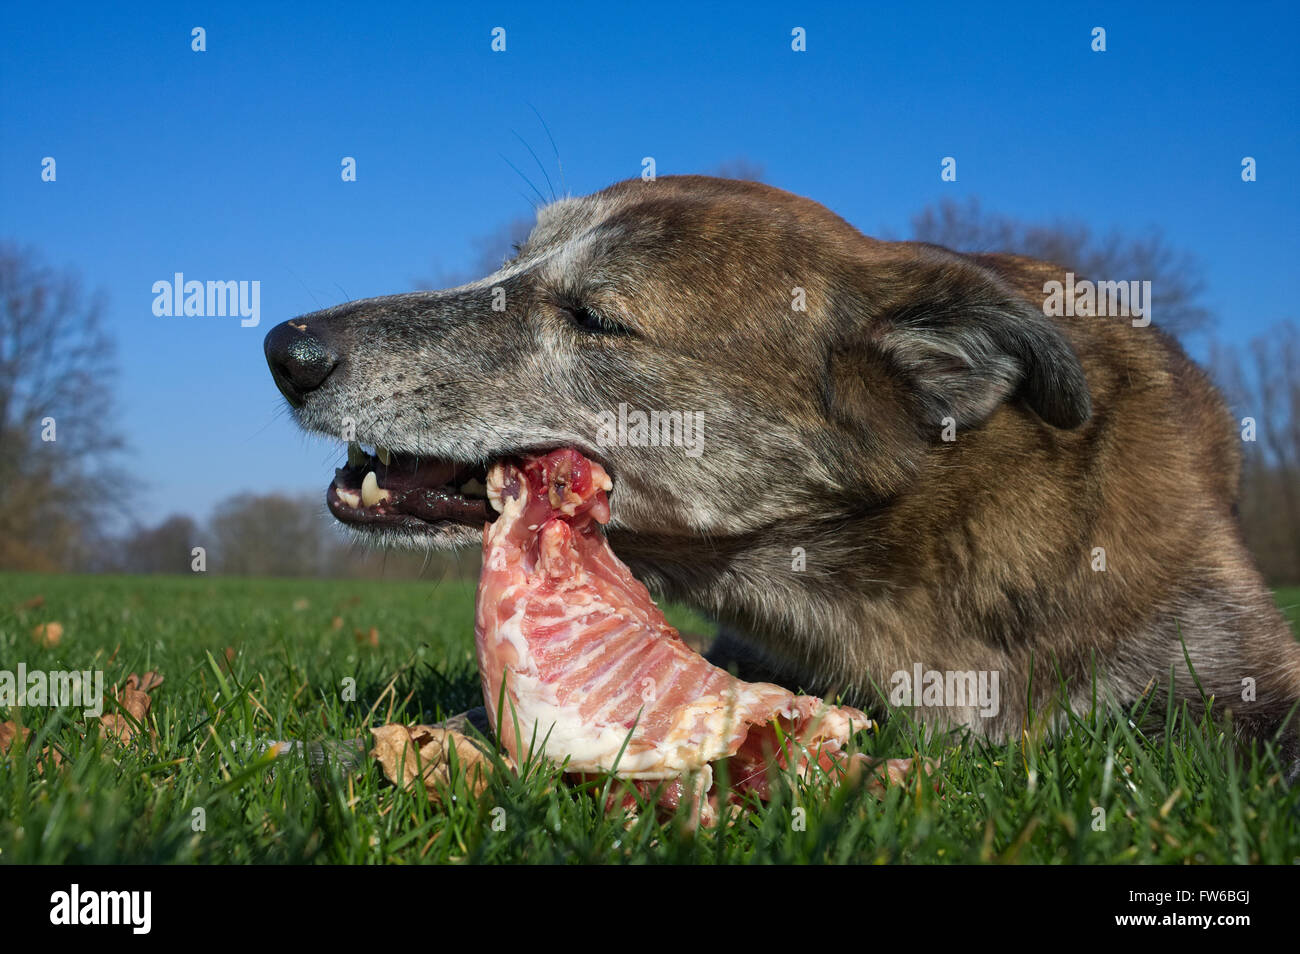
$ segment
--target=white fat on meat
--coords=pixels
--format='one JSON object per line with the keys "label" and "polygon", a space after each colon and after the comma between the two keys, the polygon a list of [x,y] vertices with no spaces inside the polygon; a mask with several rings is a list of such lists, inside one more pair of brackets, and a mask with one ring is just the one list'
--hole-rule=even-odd
{"label": "white fat on meat", "polygon": [[606,494],[613,486],[604,469],[570,449],[494,465],[488,474],[487,495],[499,517],[485,527],[483,561],[476,611],[476,644],[485,703],[494,731],[513,757],[541,756],[573,773],[614,773],[620,777],[651,781],[693,776],[706,792],[712,782],[711,762],[737,756],[740,770],[754,778],[779,747],[777,725],[786,745],[776,760],[806,772],[810,762],[827,767],[854,733],[871,725],[863,713],[764,683],[744,683],[694,653],[667,622],[645,588],[615,556],[599,527],[610,519]]}

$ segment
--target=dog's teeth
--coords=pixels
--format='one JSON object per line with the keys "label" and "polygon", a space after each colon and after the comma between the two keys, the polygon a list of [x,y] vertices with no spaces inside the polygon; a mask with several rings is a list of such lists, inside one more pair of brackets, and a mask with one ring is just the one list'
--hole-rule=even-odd
{"label": "dog's teeth", "polygon": [[366,507],[373,506],[390,498],[389,491],[379,488],[375,471],[368,471],[363,481],[361,491],[361,500]]}
{"label": "dog's teeth", "polygon": [[351,508],[360,508],[362,505],[362,500],[359,494],[351,490],[336,487],[336,492],[341,501]]}
{"label": "dog's teeth", "polygon": [[472,478],[460,486],[459,491],[463,496],[481,498],[486,496],[486,489],[483,483],[476,478]]}
{"label": "dog's teeth", "polygon": [[362,466],[368,458],[358,442],[350,442],[348,446],[348,466],[354,468]]}
{"label": "dog's teeth", "polygon": [[391,455],[389,450],[386,447],[376,446],[376,455],[384,466],[389,466],[391,461]]}

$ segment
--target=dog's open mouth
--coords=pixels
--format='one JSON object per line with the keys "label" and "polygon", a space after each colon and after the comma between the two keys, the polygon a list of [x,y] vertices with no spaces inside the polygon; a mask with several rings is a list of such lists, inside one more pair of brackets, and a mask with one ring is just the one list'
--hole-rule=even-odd
{"label": "dog's open mouth", "polygon": [[356,442],[349,445],[348,463],[337,471],[325,498],[330,511],[341,522],[363,528],[395,528],[431,530],[450,524],[459,524],[479,529],[497,516],[488,504],[485,484],[487,467],[482,464],[467,464],[436,458],[394,453],[377,447],[375,455],[368,453]]}

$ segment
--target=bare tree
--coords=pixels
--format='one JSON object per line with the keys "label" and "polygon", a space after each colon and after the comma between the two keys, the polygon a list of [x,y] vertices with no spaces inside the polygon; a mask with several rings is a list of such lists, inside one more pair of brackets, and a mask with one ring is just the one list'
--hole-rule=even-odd
{"label": "bare tree", "polygon": [[1115,230],[1098,237],[1083,223],[1033,224],[984,210],[976,198],[963,203],[947,199],[922,211],[912,219],[913,238],[964,252],[1006,252],[1045,260],[1067,267],[1080,277],[1095,280],[1151,280],[1155,324],[1179,337],[1208,329],[1211,313],[1199,303],[1205,286],[1198,261],[1190,253],[1173,250],[1157,232],[1129,238]]}
{"label": "bare tree", "polygon": [[125,539],[120,546],[120,567],[127,573],[179,573],[190,572],[192,567],[192,548],[202,544],[202,535],[194,520],[186,515],[174,514],[154,527],[140,528]]}
{"label": "bare tree", "polygon": [[1236,346],[1213,342],[1210,366],[1236,412],[1245,437],[1240,512],[1244,535],[1266,577],[1275,582],[1300,582],[1300,327],[1288,320],[1245,343],[1244,352]]}
{"label": "bare tree", "polygon": [[32,251],[0,242],[0,448],[0,487],[0,569],[55,570],[102,562],[106,512],[118,508],[114,489],[122,485],[111,465],[122,445],[112,404],[112,384],[116,370],[113,342],[101,327],[102,297],[84,295],[76,274],[44,266]]}
{"label": "bare tree", "polygon": [[269,494],[235,496],[218,505],[210,522],[209,562],[219,573],[252,576],[312,576],[325,574],[332,561],[333,552],[341,543],[326,533],[321,501],[315,498]]}
{"label": "bare tree", "polygon": [[[437,580],[444,578],[474,579],[478,576],[479,559],[477,553],[453,554],[377,549],[345,537],[324,510],[323,501],[316,496],[268,495],[235,495],[217,506],[206,530],[199,528],[195,544],[208,547],[210,572],[226,575],[411,579]],[[179,545],[179,535],[174,541],[150,540],[164,543],[168,555]]]}

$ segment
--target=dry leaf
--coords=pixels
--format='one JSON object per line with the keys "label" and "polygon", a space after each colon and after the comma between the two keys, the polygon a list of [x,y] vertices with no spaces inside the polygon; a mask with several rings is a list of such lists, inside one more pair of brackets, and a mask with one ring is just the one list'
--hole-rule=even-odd
{"label": "dry leaf", "polygon": [[125,685],[129,689],[136,689],[142,692],[150,692],[164,682],[164,677],[159,673],[155,671],[148,671],[142,678],[133,673],[129,675]]}
{"label": "dry leaf", "polygon": [[[32,729],[17,725],[13,720],[0,723],[0,755],[7,755],[13,750],[21,750],[25,748],[32,735]],[[48,759],[56,769],[62,764],[61,754],[47,745],[42,750],[37,759],[37,769],[40,774],[44,774],[45,764]]]}
{"label": "dry leaf", "polygon": [[377,628],[371,627],[367,633],[363,633],[360,629],[354,629],[354,638],[358,644],[368,644],[373,647],[378,647],[379,643],[379,636]]}
{"label": "dry leaf", "polygon": [[[149,693],[163,683],[163,677],[155,671],[150,671],[141,676],[133,673],[128,676],[122,688],[110,694],[117,702],[118,706],[140,725],[145,725],[152,701]],[[101,736],[125,743],[133,739],[137,731],[136,726],[127,717],[116,712],[103,714],[98,721]],[[25,747],[31,736],[31,729],[17,725],[13,720],[0,723],[0,755],[8,755],[13,748]],[[38,760],[38,769],[43,775],[46,759],[56,767],[61,766],[62,758],[58,750],[47,745],[43,748]],[[148,729],[149,735],[153,735],[153,729]]]}
{"label": "dry leaf", "polygon": [[20,737],[23,747],[31,735],[31,731],[28,727],[19,726],[11,720],[0,723],[0,754],[8,754],[15,737]]}
{"label": "dry leaf", "polygon": [[[915,783],[917,776],[916,759],[887,759],[873,760],[861,754],[852,757],[846,769],[847,780],[852,784],[860,783],[865,774],[868,778],[866,789],[878,797],[882,797],[890,786],[909,786]],[[940,764],[936,759],[924,758],[919,761],[926,778],[933,777]],[[933,785],[935,792],[939,790],[939,783],[936,779]]]}
{"label": "dry leaf", "polygon": [[59,646],[64,630],[62,624],[58,622],[50,622],[37,625],[32,631],[33,640],[42,648],[51,648]]}
{"label": "dry leaf", "polygon": [[[391,782],[404,788],[411,787],[420,776],[429,798],[435,802],[440,800],[439,785],[446,787],[450,780],[450,754],[454,750],[471,791],[477,796],[486,789],[493,766],[490,758],[491,750],[487,743],[464,733],[469,724],[462,715],[438,725],[432,726],[421,725],[409,726],[393,724],[371,729],[375,744],[369,755],[380,764],[385,775]],[[501,755],[505,765],[514,768],[509,756]]]}
{"label": "dry leaf", "polygon": [[[142,677],[133,673],[129,675],[122,689],[115,693],[115,697],[120,707],[141,725],[145,725],[152,700],[149,693],[163,682],[163,676],[151,670]],[[124,716],[116,713],[109,713],[101,717],[101,732],[105,737],[112,738],[125,743],[131,741],[137,728]],[[151,728],[149,734],[154,735]]]}

